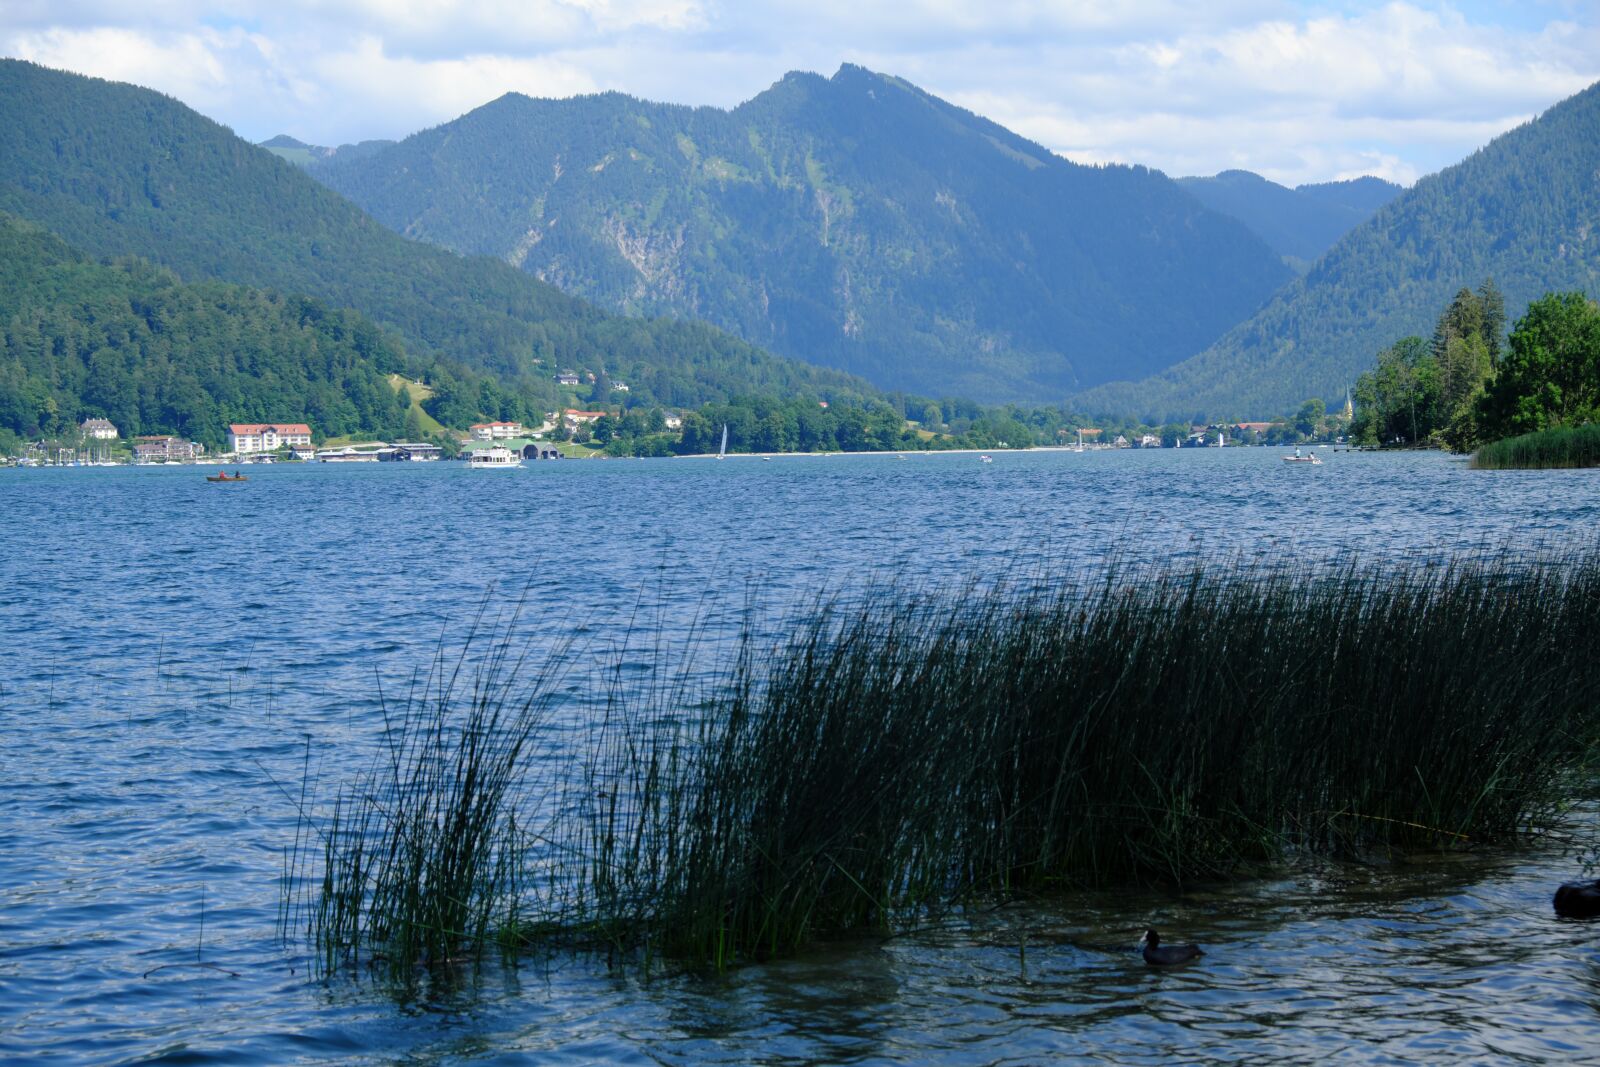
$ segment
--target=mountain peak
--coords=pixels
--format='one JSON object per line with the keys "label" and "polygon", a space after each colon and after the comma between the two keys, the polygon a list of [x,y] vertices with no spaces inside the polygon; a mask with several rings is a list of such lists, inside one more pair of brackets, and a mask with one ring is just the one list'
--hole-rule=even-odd
{"label": "mountain peak", "polygon": [[1242,225],[1202,207],[1163,176],[1133,167],[1080,167],[989,121],[896,78],[847,62],[830,77],[796,70],[732,111],[657,103],[608,108],[605,97],[579,97],[532,111],[469,115],[362,163],[314,172],[393,229],[463,252],[494,255],[601,304],[631,314],[703,318],[773,350],[860,374],[887,387],[988,401],[1054,401],[1070,389],[1142,367],[1158,369],[1204,345],[1257,306],[1290,275],[1270,249]]}

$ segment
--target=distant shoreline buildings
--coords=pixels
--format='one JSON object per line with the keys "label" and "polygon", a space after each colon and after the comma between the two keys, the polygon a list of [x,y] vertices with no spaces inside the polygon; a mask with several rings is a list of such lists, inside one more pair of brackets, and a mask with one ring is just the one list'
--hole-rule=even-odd
{"label": "distant shoreline buildings", "polygon": [[473,424],[469,429],[470,436],[473,440],[486,441],[514,439],[523,436],[525,431],[521,423],[516,421],[497,421],[493,422]]}
{"label": "distant shoreline buildings", "polygon": [[140,463],[193,462],[205,453],[204,445],[171,435],[139,436],[134,445],[134,461]]}
{"label": "distant shoreline buildings", "polygon": [[312,442],[309,424],[230,424],[228,432],[228,450],[236,454],[274,451],[282,447],[299,445],[308,447]]}

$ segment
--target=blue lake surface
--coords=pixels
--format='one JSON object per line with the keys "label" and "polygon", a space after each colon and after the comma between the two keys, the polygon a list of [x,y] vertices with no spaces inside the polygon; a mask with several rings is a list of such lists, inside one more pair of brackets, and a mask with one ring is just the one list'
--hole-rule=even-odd
{"label": "blue lake surface", "polygon": [[[1334,1056],[1359,1061],[1600,1059],[1600,950],[1596,927],[1555,921],[1547,902],[1555,883],[1577,873],[1561,842],[1367,865],[1322,865],[1206,892],[1090,894],[882,942],[824,946],[800,959],[709,978],[621,976],[585,959],[492,970],[453,994],[402,1002],[369,982],[310,978],[302,945],[277,938],[280,880],[306,761],[323,791],[365,766],[381,724],[380,703],[474,629],[513,629],[565,669],[565,715],[575,724],[601,699],[588,672],[621,658],[648,676],[694,636],[700,670],[712,672],[748,619],[761,640],[776,640],[810,599],[891,579],[956,595],[1014,578],[1117,560],[1179,565],[1204,558],[1303,563],[1355,554],[1367,564],[1592,544],[1600,505],[1600,474],[1475,472],[1441,454],[1329,454],[1319,468],[1283,465],[1278,449],[1184,451],[866,456],[542,463],[517,471],[469,471],[459,464],[252,467],[245,485],[208,485],[204,468],[0,470],[0,992],[0,1060],[47,1062],[1033,1063],[1069,1057],[1118,1062],[1277,1062]],[[1132,949],[1150,923],[1208,946],[1203,967],[1149,974]],[[553,733],[541,758],[560,761],[571,739]]]}

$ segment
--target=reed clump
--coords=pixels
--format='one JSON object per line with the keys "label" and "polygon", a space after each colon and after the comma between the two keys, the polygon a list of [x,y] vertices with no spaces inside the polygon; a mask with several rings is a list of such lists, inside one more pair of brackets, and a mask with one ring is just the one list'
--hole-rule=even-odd
{"label": "reed clump", "polygon": [[479,687],[455,729],[437,699],[365,782],[344,794],[325,833],[312,930],[330,966],[373,952],[408,967],[496,944],[588,946],[715,967],[783,954],[819,937],[899,930],[953,908],[1076,887],[1220,879],[1290,855],[1465,843],[1537,830],[1589,781],[1600,746],[1600,552],[1555,561],[1499,559],[1367,568],[1357,563],[1263,570],[1217,564],[1185,571],[1132,569],[953,595],[883,588],[814,605],[788,641],[771,648],[747,634],[729,667],[703,687],[618,684],[561,786],[534,798],[525,777],[539,720],[538,702],[508,703],[505,686]]}
{"label": "reed clump", "polygon": [[787,647],[742,657],[724,695],[694,729],[618,737],[609,765],[634,772],[587,852],[595,885],[631,887],[610,898],[606,923],[663,953],[716,965],[782,953],[821,935],[895,929],[955,905],[1076,886],[1218,878],[1296,850],[1326,852],[1471,841],[1538,828],[1595,754],[1600,564],[1591,557],[1556,566],[1473,564],[1366,572],[1360,568],[1124,574],[1047,590],[952,599],[886,590],[854,604],[825,606]]}
{"label": "reed clump", "polygon": [[1573,427],[1558,427],[1484,444],[1473,456],[1472,467],[1479,469],[1542,469],[1587,468],[1600,466],[1600,424],[1591,423]]}

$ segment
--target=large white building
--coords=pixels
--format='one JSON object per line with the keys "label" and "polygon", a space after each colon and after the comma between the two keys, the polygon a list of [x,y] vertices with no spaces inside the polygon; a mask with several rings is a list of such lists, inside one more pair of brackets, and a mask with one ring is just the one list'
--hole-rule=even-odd
{"label": "large white building", "polygon": [[230,424],[228,435],[228,446],[230,451],[241,454],[246,453],[274,451],[281,447],[298,445],[307,446],[311,445],[311,430],[307,424]]}
{"label": "large white building", "polygon": [[86,437],[97,440],[113,440],[118,438],[119,432],[115,425],[105,418],[92,418],[83,422],[79,428]]}
{"label": "large white building", "polygon": [[520,422],[512,421],[499,421],[486,423],[474,424],[469,428],[472,439],[490,441],[517,438],[524,435],[524,428]]}

